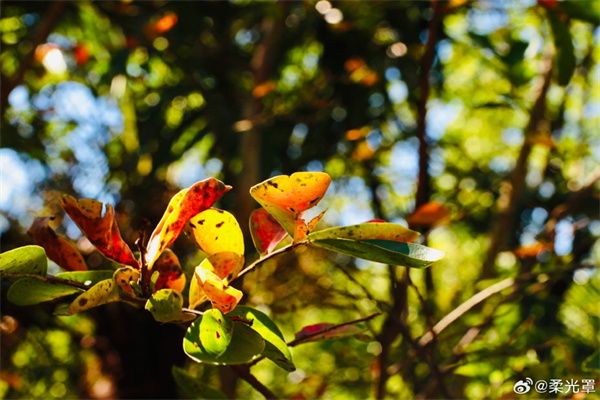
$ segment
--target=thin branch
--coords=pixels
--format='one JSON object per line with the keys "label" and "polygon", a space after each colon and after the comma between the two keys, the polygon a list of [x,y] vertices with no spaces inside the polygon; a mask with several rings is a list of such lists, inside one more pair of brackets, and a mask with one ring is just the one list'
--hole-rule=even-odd
{"label": "thin branch", "polygon": [[238,376],[247,382],[256,390],[263,395],[266,399],[270,400],[279,398],[274,394],[255,377],[249,372],[249,367],[241,365],[231,365],[230,368],[238,374]]}
{"label": "thin branch", "polygon": [[345,326],[368,321],[382,314],[379,311],[368,316],[354,320],[326,327],[318,331],[299,338],[287,343],[288,346],[293,347],[300,344],[306,342],[315,337]]}
{"label": "thin branch", "polygon": [[269,254],[264,257],[260,258],[251,264],[240,272],[235,279],[241,278],[241,277],[250,272],[257,267],[263,263],[276,256],[284,253],[289,252],[299,245],[307,244],[307,242],[302,242],[298,243],[293,243],[282,248]]}
{"label": "thin branch", "polygon": [[430,331],[421,337],[418,342],[420,346],[426,346],[434,339],[434,335],[437,335],[460,317],[477,305],[493,295],[514,285],[516,281],[512,278],[507,278],[479,292],[457,307],[438,322],[432,329],[433,333]]}

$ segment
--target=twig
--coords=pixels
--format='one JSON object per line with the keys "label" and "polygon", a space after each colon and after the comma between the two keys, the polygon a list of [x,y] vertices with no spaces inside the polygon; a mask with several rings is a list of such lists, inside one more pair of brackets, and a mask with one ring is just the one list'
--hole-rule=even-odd
{"label": "twig", "polygon": [[255,377],[249,372],[249,367],[241,365],[231,365],[230,368],[238,374],[241,378],[247,382],[256,390],[263,395],[266,399],[270,400],[279,398],[274,394]]}
{"label": "twig", "polygon": [[366,317],[360,318],[355,320],[349,321],[335,325],[329,326],[318,331],[299,338],[287,343],[288,346],[293,347],[300,344],[306,342],[315,337],[331,331],[339,328],[345,326],[368,321],[380,315],[382,315],[379,311]]}
{"label": "twig", "polygon": [[495,294],[514,285],[516,281],[512,278],[507,278],[479,292],[457,307],[438,322],[432,329],[433,333],[430,331],[423,335],[418,342],[420,346],[426,346],[432,341],[435,335],[437,335],[460,317],[470,310],[475,306]]}
{"label": "twig", "polygon": [[307,242],[299,242],[301,243],[290,244],[259,259],[254,262],[240,272],[235,279],[240,278],[257,267],[261,264],[274,257],[280,254],[284,253],[289,252],[299,245],[307,244]]}
{"label": "twig", "polygon": [[135,242],[135,243],[139,250],[140,254],[140,266],[141,264],[140,277],[138,283],[142,289],[142,293],[144,297],[148,297],[151,295],[150,290],[150,281],[151,277],[146,260],[146,229],[150,224],[148,220],[144,219],[142,222],[142,226],[139,232],[140,236]]}

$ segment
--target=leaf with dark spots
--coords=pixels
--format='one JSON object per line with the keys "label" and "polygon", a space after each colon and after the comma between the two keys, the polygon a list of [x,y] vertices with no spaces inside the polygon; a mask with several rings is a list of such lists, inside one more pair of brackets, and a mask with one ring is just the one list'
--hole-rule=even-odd
{"label": "leaf with dark spots", "polygon": [[133,289],[129,282],[137,282],[140,276],[140,272],[135,269],[127,267],[116,269],[113,279],[122,290],[131,295],[134,296]]}
{"label": "leaf with dark spots", "polygon": [[365,223],[343,227],[336,227],[310,233],[309,238],[312,242],[313,240],[332,239],[350,239],[354,240],[373,239],[379,239],[406,242],[412,242],[419,236],[418,232],[409,229],[397,224],[382,222],[369,222]]}
{"label": "leaf with dark spots", "polygon": [[242,268],[244,263],[244,256],[231,252],[220,252],[210,256],[201,262],[200,267],[213,273],[223,280],[229,282],[236,278]]}
{"label": "leaf with dark spots", "polygon": [[233,322],[229,318],[225,318],[222,312],[217,309],[212,309],[205,312],[200,323],[200,340],[206,351],[212,355],[218,357],[225,352],[232,338],[233,328]]}
{"label": "leaf with dark spots", "polygon": [[47,273],[47,259],[45,251],[42,247],[33,245],[16,248],[0,254],[0,276],[14,276],[21,277],[25,276],[34,277],[45,277]]}
{"label": "leaf with dark spots", "polygon": [[271,253],[280,242],[288,235],[284,228],[279,223],[276,219],[263,208],[260,208],[253,211],[250,217],[250,231],[253,242],[257,250],[261,256]]}
{"label": "leaf with dark spots", "polygon": [[170,289],[163,289],[154,293],[146,303],[145,308],[147,310],[151,313],[156,321],[161,322],[187,322],[196,318],[196,315],[182,312],[183,300],[179,292]]}
{"label": "leaf with dark spots", "polygon": [[69,307],[70,314],[74,314],[78,312],[82,311],[111,302],[117,301],[120,299],[117,287],[113,279],[107,279],[97,283],[85,292],[80,295],[73,301]]}
{"label": "leaf with dark spots", "polygon": [[231,213],[213,208],[211,208],[200,213],[191,220],[196,226],[192,231],[193,236],[196,242],[204,252],[210,255],[216,254],[222,252],[233,252],[240,255],[244,255],[244,241],[241,229],[238,222]]}
{"label": "leaf with dark spots", "polygon": [[331,180],[328,174],[319,172],[299,172],[289,176],[283,175],[275,177],[252,187],[250,191],[252,197],[276,219],[279,223],[293,238],[295,242],[303,240],[296,234],[304,230],[298,230],[298,220],[302,218],[302,214],[307,210],[315,206],[322,199],[330,184]]}
{"label": "leaf with dark spots", "polygon": [[175,253],[168,249],[166,249],[155,262],[151,270],[159,272],[159,276],[155,284],[154,289],[156,291],[167,288],[167,289],[171,289],[181,292],[184,290],[186,282],[186,278],[183,272],[178,258]]}
{"label": "leaf with dark spots", "polygon": [[202,289],[214,307],[225,313],[232,311],[240,301],[243,295],[242,292],[232,287],[228,286],[226,282],[214,273],[202,267],[203,265],[196,267],[194,274],[198,284]]}
{"label": "leaf with dark spots", "polygon": [[165,249],[175,241],[182,231],[185,225],[190,219],[203,211],[208,209],[222,197],[231,187],[213,178],[209,178],[195,184],[188,189],[185,189],[176,194],[171,200],[168,209],[172,211],[166,211],[162,218],[152,234],[147,246],[146,261],[148,266],[151,267]]}
{"label": "leaf with dark spots", "polygon": [[67,271],[86,271],[87,267],[82,256],[76,248],[64,239],[57,235],[49,225],[50,217],[40,217],[35,219],[32,225],[27,232],[29,236],[33,239],[34,243],[44,248],[49,259],[53,261],[62,268]]}
{"label": "leaf with dark spots", "polygon": [[59,198],[59,202],[64,211],[68,214],[94,246],[105,256],[121,264],[130,266],[139,270],[139,265],[129,248],[122,238],[114,216],[114,208],[109,204],[106,205],[106,212],[102,217],[102,203],[91,199],[83,199],[78,201],[72,196],[64,195]]}

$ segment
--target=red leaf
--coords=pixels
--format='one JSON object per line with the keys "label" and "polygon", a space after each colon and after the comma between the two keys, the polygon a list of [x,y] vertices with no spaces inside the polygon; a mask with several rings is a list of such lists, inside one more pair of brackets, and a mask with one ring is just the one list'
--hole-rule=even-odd
{"label": "red leaf", "polygon": [[262,256],[273,251],[277,244],[287,236],[287,232],[285,230],[272,215],[263,208],[261,208],[253,211],[250,217],[250,231],[255,247]]}
{"label": "red leaf", "polygon": [[192,217],[209,208],[218,201],[221,196],[231,189],[231,187],[214,178],[209,178],[192,185],[189,189],[184,189],[175,195],[171,200],[163,216],[151,236],[147,246],[146,261],[150,269],[160,255],[181,233],[185,225]]}
{"label": "red leaf", "polygon": [[82,256],[74,246],[56,234],[53,229],[49,226],[50,217],[41,217],[35,219],[27,233],[33,239],[34,243],[44,248],[48,257],[62,268],[68,271],[83,271],[88,269]]}
{"label": "red leaf", "polygon": [[135,259],[130,249],[122,238],[114,216],[114,210],[110,204],[106,204],[106,212],[102,217],[102,203],[91,199],[84,199],[77,201],[74,197],[66,195],[59,196],[59,202],[64,211],[68,214],[94,246],[105,256],[119,263],[139,269],[139,264]]}
{"label": "red leaf", "polygon": [[[311,336],[306,341],[313,341],[334,340],[347,337],[361,335],[367,330],[365,326],[359,325],[345,325],[327,330],[335,325],[331,323],[321,323],[304,327],[301,331],[297,332],[295,336],[295,340],[299,340]],[[312,336],[311,335],[324,330],[325,332]]]}

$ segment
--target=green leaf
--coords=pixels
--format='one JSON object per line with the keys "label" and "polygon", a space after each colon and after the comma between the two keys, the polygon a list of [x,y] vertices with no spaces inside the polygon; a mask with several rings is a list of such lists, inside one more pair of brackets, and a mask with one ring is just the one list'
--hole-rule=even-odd
{"label": "green leaf", "polygon": [[234,322],[232,337],[230,342],[225,352],[218,356],[208,352],[201,340],[200,331],[200,325],[203,318],[201,317],[192,323],[185,335],[183,342],[184,352],[195,361],[204,363],[215,364],[244,364],[251,360],[262,352],[265,346],[265,342],[259,334],[244,323]]}
{"label": "green leaf", "polygon": [[178,291],[171,289],[161,289],[153,294],[151,297],[146,303],[145,309],[151,312],[156,321],[161,322],[184,322],[189,321],[195,318],[195,315],[182,312],[183,300],[182,295]]}
{"label": "green leaf", "polygon": [[189,374],[183,369],[173,365],[172,370],[172,374],[176,383],[186,397],[184,398],[197,399],[207,399],[205,400],[214,399],[227,399],[227,397],[219,390],[209,386]]}
{"label": "green leaf", "polygon": [[443,257],[445,253],[428,247],[417,244],[387,240],[355,240],[340,238],[336,239],[310,240],[314,245],[355,257],[382,263],[407,267],[412,268],[426,268]]}
{"label": "green leaf", "polygon": [[212,309],[205,312],[200,323],[200,339],[204,347],[208,353],[217,357],[224,353],[232,339],[233,325],[233,321],[225,316],[219,309]]}
{"label": "green leaf", "polygon": [[557,80],[560,86],[564,86],[568,84],[576,68],[576,62],[575,53],[572,36],[570,32],[568,23],[563,21],[560,17],[553,12],[548,12],[548,17],[552,31],[556,50],[555,58],[555,62],[557,66]]}
{"label": "green leaf", "polygon": [[0,254],[0,276],[16,276],[45,277],[47,273],[47,259],[45,251],[42,247],[33,245],[21,247]]}
{"label": "green leaf", "polygon": [[419,233],[397,224],[382,222],[370,222],[366,223],[343,227],[335,227],[311,233],[308,235],[309,241],[314,241],[328,239],[336,239],[340,238],[345,239],[361,240],[370,239],[379,239],[404,242],[413,241],[419,237]]}
{"label": "green leaf", "polygon": [[68,285],[59,283],[45,281],[34,278],[23,278],[12,284],[7,293],[8,300],[17,305],[21,306],[32,305],[81,292],[84,290]]}
{"label": "green leaf", "polygon": [[108,270],[97,270],[95,271],[83,271],[63,272],[56,275],[57,278],[59,278],[84,284],[87,285],[94,285],[99,282],[103,280],[110,279],[113,275],[114,271]]}
{"label": "green leaf", "polygon": [[238,306],[227,315],[229,316],[236,316],[253,322],[251,328],[260,334],[265,341],[265,346],[262,355],[271,360],[280,367],[289,372],[295,371],[296,368],[293,362],[289,348],[285,342],[282,333],[273,321],[264,313],[255,309],[245,306]]}
{"label": "green leaf", "polygon": [[[111,302],[118,301],[120,298],[117,286],[112,279],[102,280],[76,298],[69,307],[70,314],[72,314]],[[65,315],[64,313],[59,315]]]}
{"label": "green leaf", "polygon": [[[358,336],[358,338],[364,338],[364,332],[368,330],[365,324],[359,324],[345,325],[317,334],[316,333],[327,329],[334,326],[336,324],[328,323],[321,323],[319,324],[311,325],[305,327],[295,335],[295,340],[302,340],[303,338],[310,337],[304,341],[304,342],[319,341],[334,340],[354,336]],[[315,336],[309,337],[309,336],[315,334]]]}

